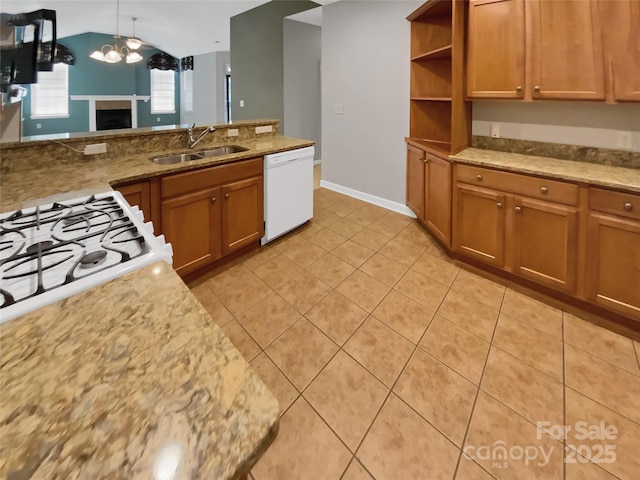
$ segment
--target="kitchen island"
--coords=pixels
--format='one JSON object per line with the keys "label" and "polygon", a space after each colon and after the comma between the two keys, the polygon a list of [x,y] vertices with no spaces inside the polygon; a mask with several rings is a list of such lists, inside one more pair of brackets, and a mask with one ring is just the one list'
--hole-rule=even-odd
{"label": "kitchen island", "polygon": [[[243,479],[277,435],[279,414],[278,402],[169,265],[159,262],[0,325],[0,475],[4,478],[180,478]],[[107,191],[116,183],[229,162],[313,144],[308,141],[272,135],[260,138],[237,138],[232,143],[250,149],[242,153],[176,165],[160,166],[149,162],[151,154],[177,150],[176,146],[149,145],[145,151],[119,152],[86,158],[43,158],[35,153],[22,159],[3,150],[1,212]],[[47,143],[40,148],[57,148]],[[176,476],[162,476],[175,470]]]}

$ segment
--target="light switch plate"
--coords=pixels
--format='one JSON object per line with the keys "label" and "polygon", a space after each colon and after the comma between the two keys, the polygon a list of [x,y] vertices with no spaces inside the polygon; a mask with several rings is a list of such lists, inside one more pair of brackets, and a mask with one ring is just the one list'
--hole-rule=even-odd
{"label": "light switch plate", "polygon": [[227,132],[227,137],[235,137],[239,135],[239,130],[237,129],[228,129]]}
{"label": "light switch plate", "polygon": [[490,134],[492,138],[501,138],[500,129],[500,124],[494,123],[491,124],[491,129]]}
{"label": "light switch plate", "polygon": [[256,134],[265,133],[270,133],[273,131],[273,127],[270,125],[266,125],[268,126],[259,126],[255,128],[255,132]]}
{"label": "light switch plate", "polygon": [[242,107],[244,107],[244,100],[240,100],[239,102],[239,106]]}
{"label": "light switch plate", "polygon": [[99,144],[94,144],[86,145],[83,152],[86,155],[98,154],[107,152],[107,144],[105,143],[97,143]]}
{"label": "light switch plate", "polygon": [[344,108],[343,104],[333,104],[333,113],[336,114],[343,114],[344,112]]}

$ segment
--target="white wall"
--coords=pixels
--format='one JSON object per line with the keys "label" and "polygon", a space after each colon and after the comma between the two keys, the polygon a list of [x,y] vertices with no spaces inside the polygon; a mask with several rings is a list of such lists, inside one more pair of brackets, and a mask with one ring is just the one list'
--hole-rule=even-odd
{"label": "white wall", "polygon": [[474,135],[489,136],[491,122],[500,123],[501,137],[506,138],[588,146],[603,148],[618,149],[618,132],[632,132],[632,150],[640,152],[640,103],[624,103],[609,105],[603,102],[551,101],[539,101],[527,103],[515,101],[474,101],[473,106],[473,121],[472,130]]}
{"label": "white wall", "polygon": [[194,56],[193,85],[194,90],[193,99],[193,112],[187,112],[181,111],[180,118],[181,123],[195,123],[199,126],[220,123],[224,123],[224,101],[225,63],[229,63],[229,52],[213,52]]}
{"label": "white wall", "polygon": [[283,60],[284,75],[283,79],[284,87],[284,135],[292,137],[308,139],[316,141],[315,150],[315,159],[321,159],[321,83],[320,72],[321,50],[321,28],[316,26],[292,20],[284,19]]}
{"label": "white wall", "polygon": [[[422,1],[366,1],[343,1],[323,6],[322,45],[322,180],[337,184],[402,204],[405,203],[406,148],[404,140],[409,130],[409,69],[410,25],[405,17],[421,5]],[[344,114],[333,114],[333,104],[342,104]]]}

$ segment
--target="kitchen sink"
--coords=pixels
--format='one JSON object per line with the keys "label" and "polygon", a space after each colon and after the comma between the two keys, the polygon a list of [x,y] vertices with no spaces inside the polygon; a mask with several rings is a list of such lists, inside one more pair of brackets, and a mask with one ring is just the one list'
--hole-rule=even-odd
{"label": "kitchen sink", "polygon": [[204,158],[202,154],[198,153],[184,153],[182,154],[177,154],[161,156],[152,157],[150,160],[154,163],[159,165],[163,165],[183,163],[201,159]]}
{"label": "kitchen sink", "polygon": [[216,147],[198,152],[205,158],[218,156],[231,154],[246,151],[249,149],[247,148],[234,145],[226,145],[224,146]]}
{"label": "kitchen sink", "polygon": [[249,150],[248,148],[232,145],[222,145],[224,146],[215,147],[205,150],[187,153],[158,156],[152,157],[150,160],[154,163],[160,165],[165,165],[183,163],[201,159],[232,154]]}

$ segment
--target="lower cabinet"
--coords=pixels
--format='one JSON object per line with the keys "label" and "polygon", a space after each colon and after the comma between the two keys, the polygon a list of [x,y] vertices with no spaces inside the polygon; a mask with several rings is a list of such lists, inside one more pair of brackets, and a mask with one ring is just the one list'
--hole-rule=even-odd
{"label": "lower cabinet", "polygon": [[[529,177],[464,166],[457,166],[457,179],[474,180],[476,184],[470,184],[458,181],[456,185],[455,214],[453,233],[453,248],[456,252],[521,276],[546,286],[571,294],[576,292],[578,235],[579,231],[577,207],[515,194],[520,185],[524,190],[573,201],[572,192],[564,190],[573,186]],[[534,181],[541,185],[531,185]],[[495,189],[477,185],[487,185]],[[577,204],[577,191],[574,199]]]}
{"label": "lower cabinet", "polygon": [[179,174],[165,176],[161,180],[161,202],[162,232],[174,248],[173,267],[181,276],[200,269],[229,254],[258,242],[264,234],[263,183],[262,158],[258,158]]}
{"label": "lower cabinet", "polygon": [[448,247],[451,245],[451,165],[449,161],[411,145],[407,145],[407,191],[406,204],[427,227],[436,236]]}
{"label": "lower cabinet", "polygon": [[132,206],[138,206],[144,215],[144,220],[147,222],[151,220],[151,200],[150,185],[149,181],[144,181],[140,182],[126,184],[116,185],[115,184],[114,189],[120,192],[128,203]]}
{"label": "lower cabinet", "polygon": [[591,188],[590,193],[590,209],[587,234],[587,274],[586,283],[588,299],[599,305],[640,321],[640,196]]}

